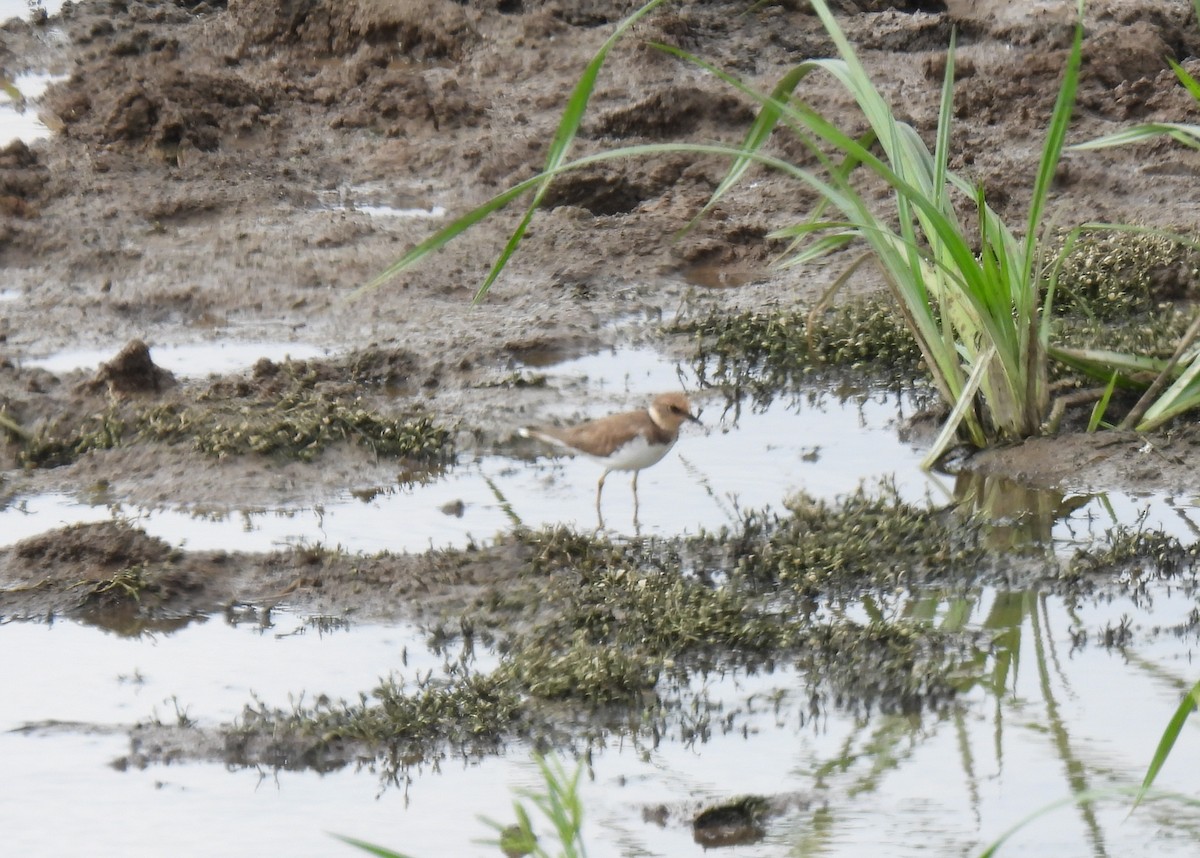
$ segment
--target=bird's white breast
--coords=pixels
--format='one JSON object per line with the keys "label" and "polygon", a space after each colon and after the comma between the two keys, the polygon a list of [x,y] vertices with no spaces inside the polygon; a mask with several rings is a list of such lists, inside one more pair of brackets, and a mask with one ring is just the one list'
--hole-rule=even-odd
{"label": "bird's white breast", "polygon": [[650,466],[661,460],[671,448],[674,442],[663,444],[651,444],[643,434],[637,434],[629,441],[619,447],[607,457],[592,456],[611,470],[639,470]]}

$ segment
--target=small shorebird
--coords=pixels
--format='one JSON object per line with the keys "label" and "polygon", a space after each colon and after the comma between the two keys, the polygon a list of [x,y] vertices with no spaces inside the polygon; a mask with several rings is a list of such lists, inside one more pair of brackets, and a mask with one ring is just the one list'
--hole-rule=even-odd
{"label": "small shorebird", "polygon": [[682,393],[668,393],[657,396],[648,408],[604,417],[566,428],[544,427],[524,427],[518,430],[520,435],[540,440],[571,452],[585,454],[605,467],[597,485],[596,506],[599,523],[602,528],[601,495],[607,475],[614,470],[633,470],[634,520],[636,525],[638,510],[637,481],[639,471],[660,461],[676,442],[681,425],[686,421],[701,423],[691,412],[689,400]]}

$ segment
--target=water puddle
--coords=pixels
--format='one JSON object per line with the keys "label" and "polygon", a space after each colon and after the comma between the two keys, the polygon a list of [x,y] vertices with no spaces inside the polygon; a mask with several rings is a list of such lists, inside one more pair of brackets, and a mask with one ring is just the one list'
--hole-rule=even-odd
{"label": "water puddle", "polygon": [[[328,351],[311,345],[291,342],[251,342],[215,341],[207,343],[157,346],[151,347],[151,356],[155,364],[181,378],[195,378],[241,371],[249,368],[260,359],[265,358],[278,362],[288,359],[301,360],[328,356]],[[95,370],[102,363],[112,360],[121,349],[121,345],[100,349],[70,350],[25,361],[26,365],[44,369],[57,374],[83,370]]]}
{"label": "water puddle", "polygon": [[[1200,537],[1200,509],[1195,498],[1113,492],[1096,495],[1035,490],[1003,479],[932,474],[919,470],[924,448],[900,440],[898,430],[917,409],[920,397],[912,392],[814,390],[803,396],[783,396],[762,408],[732,407],[713,390],[692,394],[704,428],[688,424],[669,456],[639,476],[639,517],[635,523],[630,476],[618,472],[609,476],[603,494],[604,526],[617,535],[678,535],[735,524],[744,511],[778,508],[798,491],[828,501],[886,479],[902,498],[916,503],[955,504],[984,514],[991,523],[991,542],[998,550],[1040,543],[1067,553],[1105,539],[1107,530],[1120,522],[1161,529],[1187,543]],[[596,527],[595,491],[601,468],[587,458],[559,456],[535,442],[522,442],[512,455],[465,455],[442,475],[424,482],[352,486],[318,504],[263,504],[252,509],[144,508],[106,497],[84,498],[58,493],[15,497],[0,506],[0,546],[67,524],[114,519],[132,520],[148,533],[188,549],[263,552],[283,546],[321,544],[354,552],[416,552],[486,541],[519,521],[530,528],[562,524],[586,531]],[[692,372],[643,348],[590,355],[537,369],[563,394],[559,412],[534,415],[535,422],[570,421],[643,405],[656,392],[697,387]],[[261,357],[310,357],[321,351],[304,345],[259,343],[154,348],[154,360],[182,376],[244,368]],[[55,356],[37,364],[61,372],[111,358],[112,351]]]}
{"label": "water puddle", "polygon": [[[406,624],[374,625],[323,617],[304,617],[281,610],[263,611],[248,609],[210,617],[180,618],[178,630],[127,637],[76,622],[38,623],[10,622],[1,627],[10,652],[39,653],[37,658],[4,660],[0,675],[10,688],[23,690],[0,698],[0,734],[30,724],[61,722],[99,725],[132,724],[153,716],[172,724],[183,714],[208,727],[233,721],[255,697],[271,707],[286,707],[305,691],[349,699],[376,686],[380,678],[398,670],[408,675],[442,668],[444,657],[430,652],[417,628]],[[79,670],[82,663],[105,666],[104,670]],[[485,670],[492,666],[484,655],[478,665]]]}
{"label": "water puddle", "polygon": [[[942,715],[852,715],[827,707],[814,711],[804,676],[792,667],[697,677],[679,693],[684,704],[660,741],[630,739],[595,749],[583,788],[589,856],[701,856],[690,821],[700,807],[744,795],[768,796],[782,809],[764,821],[761,840],[738,848],[737,856],[858,856],[890,843],[889,855],[974,854],[1023,815],[1079,789],[1138,783],[1158,733],[1192,680],[1195,633],[1179,637],[1168,630],[1187,621],[1195,600],[1164,588],[1147,606],[1122,598],[1080,604],[1042,595],[986,589],[951,600],[931,593],[896,609],[928,617],[933,624],[989,631],[991,674]],[[261,847],[272,855],[323,856],[340,853],[329,831],[367,838],[417,856],[494,856],[478,814],[509,822],[511,789],[539,786],[527,746],[518,743],[496,758],[406,769],[398,785],[353,767],[327,773],[241,770],[200,763],[125,769],[111,764],[129,753],[129,738],[111,727],[148,719],[211,725],[234,719],[253,697],[277,706],[318,694],[355,699],[385,675],[439,671],[458,654],[428,651],[420,631],[410,626],[344,623],[277,612],[199,618],[176,632],[125,638],[73,623],[3,625],[7,653],[37,653],[37,657],[0,660],[0,751],[6,763],[0,823],[13,854],[73,854],[103,845],[102,854],[133,854],[150,841],[158,851],[185,858]],[[1064,808],[1021,834],[1006,850],[1012,854],[1058,856],[1123,854],[1192,855],[1200,809],[1149,804],[1130,817],[1126,799],[1090,808]],[[1079,641],[1136,613],[1132,645],[1119,650]],[[1163,771],[1161,786],[1193,796],[1200,787],[1196,768],[1176,764]],[[50,806],[73,809],[48,829],[42,811]],[[131,826],[121,808],[138,807],[140,823]],[[478,651],[478,669],[492,668],[491,655]]]}
{"label": "water puddle", "polygon": [[61,10],[63,4],[62,0],[0,0],[0,22],[5,22],[13,18],[28,20],[31,16],[35,15],[40,17],[43,13],[48,16],[57,15]]}
{"label": "water puddle", "polygon": [[[0,510],[0,546],[67,523],[115,518],[134,519],[146,532],[190,549],[268,551],[281,545],[319,543],[357,552],[416,552],[486,540],[511,527],[515,518],[532,528],[563,523],[584,531],[596,527],[595,490],[602,469],[586,458],[555,457],[536,443],[526,442],[521,451],[535,460],[489,455],[463,459],[441,477],[427,483],[353,487],[319,504],[222,511],[210,509],[146,509],[105,499],[91,502],[60,493],[17,498]],[[903,497],[920,502],[928,495],[949,498],[949,483],[919,470],[922,451],[897,439],[896,427],[914,408],[910,395],[877,392],[780,401],[762,410],[727,411],[723,398],[695,398],[705,428],[688,426],[671,454],[639,477],[640,515],[635,529],[630,477],[619,472],[610,476],[604,490],[605,525],[618,534],[675,535],[737,523],[741,511],[779,505],[798,490],[827,500],[852,492],[863,482],[890,475]],[[681,388],[678,366],[647,351],[613,352],[565,362],[545,371],[564,392],[562,413],[537,416],[548,421],[642,406],[652,393]],[[179,364],[177,352],[154,349],[155,361],[170,368]],[[191,372],[209,371],[211,355],[204,362],[192,357]],[[262,345],[247,351],[261,357]]]}
{"label": "water puddle", "polygon": [[446,216],[446,209],[429,201],[427,193],[398,193],[394,187],[361,185],[325,192],[319,200],[320,207],[333,211],[358,212],[374,218],[419,219],[439,219]]}
{"label": "water puddle", "polygon": [[696,264],[681,270],[680,274],[685,281],[693,285],[711,289],[733,289],[764,278],[769,272],[714,264]]}
{"label": "water puddle", "polygon": [[997,550],[1012,550],[1034,545],[1051,546],[1063,555],[1107,541],[1108,531],[1119,525],[1138,526],[1150,531],[1161,531],[1186,544],[1200,540],[1200,499],[1192,497],[1180,498],[1164,492],[1110,492],[1092,493],[1033,488],[1003,477],[987,476],[963,472],[954,481],[954,497],[959,508],[980,514],[989,524],[990,544]]}
{"label": "water puddle", "polygon": [[[28,73],[15,76],[11,82],[21,97],[18,101],[10,93],[0,91],[0,147],[6,146],[16,140],[21,140],[27,143],[49,136],[52,132],[37,115],[37,101],[50,84],[65,78],[47,73]],[[0,5],[0,20],[8,20],[3,14],[4,8]]]}

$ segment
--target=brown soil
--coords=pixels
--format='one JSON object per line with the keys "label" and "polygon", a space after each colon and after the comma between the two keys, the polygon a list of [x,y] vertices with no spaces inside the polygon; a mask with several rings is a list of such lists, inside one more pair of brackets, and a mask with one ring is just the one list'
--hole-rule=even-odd
{"label": "brown soil", "polygon": [[[0,305],[0,404],[26,426],[65,421],[125,402],[194,401],[209,385],[171,384],[134,346],[95,376],[61,377],[22,366],[27,359],[65,348],[112,347],[140,339],[153,346],[211,339],[294,339],[343,352],[402,354],[371,394],[391,412],[426,410],[459,427],[471,445],[493,446],[554,396],[553,390],[499,386],[526,357],[643,341],[682,351],[688,344],[663,341],[655,325],[664,312],[696,313],[810,304],[846,264],[772,271],[770,231],[805,213],[812,197],[781,176],[763,175],[737,189],[684,238],[675,238],[722,178],[722,162],[683,155],[590,167],[556,183],[520,252],[480,307],[469,302],[520,213],[495,216],[384,288],[356,297],[353,291],[433,230],[430,219],[374,217],[360,207],[378,205],[462,212],[539,170],[570,87],[630,3],[544,0],[344,0],[172,2],[85,0],[42,23],[8,22],[0,33],[5,71],[47,67],[70,75],[43,99],[55,138],[0,151],[0,258],[7,287],[24,296]],[[993,204],[1020,224],[1071,33],[1072,3],[841,1],[838,15],[886,94],[929,138],[949,34],[958,31],[959,54],[954,166],[983,180]],[[754,112],[747,100],[645,45],[650,40],[673,42],[767,89],[792,65],[832,49],[807,3],[717,1],[671,4],[648,19],[614,50],[600,78],[577,153],[642,142],[738,140]],[[295,552],[251,559],[176,552],[113,524],[60,531],[0,552],[6,614],[77,609],[117,572],[140,566],[155,570],[149,597],[179,612],[305,593],[312,605],[335,610],[394,604],[437,581],[425,559],[393,560],[385,575],[349,576],[350,560]],[[18,471],[11,445],[0,450],[4,494],[60,488],[82,491],[102,481],[115,499],[151,503],[202,502],[234,506],[328,495],[379,464],[352,449],[331,451],[311,463],[267,464],[252,455],[218,460],[168,444],[97,451],[64,468]],[[1166,68],[1165,56],[1194,67],[1200,35],[1187,0],[1097,0],[1089,5],[1085,66],[1072,138],[1083,140],[1135,120],[1194,121],[1197,106]],[[1200,154],[1164,142],[1065,157],[1054,198],[1058,222],[1128,222],[1195,231],[1191,189]],[[1183,440],[1156,440],[1152,466],[1141,467],[1142,439],[1043,441],[990,455],[997,469],[1039,481],[1200,489]],[[852,116],[850,101],[827,79],[813,78],[806,92],[835,116]],[[270,373],[227,382],[269,393]],[[448,584],[469,583],[480,569],[444,573]],[[858,274],[856,288],[878,289],[869,272]]]}

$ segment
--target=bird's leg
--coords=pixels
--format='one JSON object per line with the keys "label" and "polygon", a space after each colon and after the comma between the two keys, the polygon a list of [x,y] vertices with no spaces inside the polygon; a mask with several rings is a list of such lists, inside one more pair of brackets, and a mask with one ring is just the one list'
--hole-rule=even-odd
{"label": "bird's leg", "polygon": [[633,520],[635,535],[640,535],[639,514],[639,502],[637,488],[639,471],[634,469],[632,483],[633,497],[634,503]]}
{"label": "bird's leg", "polygon": [[603,488],[609,471],[605,470],[602,474],[598,482],[596,498],[596,507],[598,522],[598,529],[603,529],[604,526],[601,508],[601,497]]}

